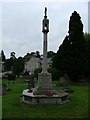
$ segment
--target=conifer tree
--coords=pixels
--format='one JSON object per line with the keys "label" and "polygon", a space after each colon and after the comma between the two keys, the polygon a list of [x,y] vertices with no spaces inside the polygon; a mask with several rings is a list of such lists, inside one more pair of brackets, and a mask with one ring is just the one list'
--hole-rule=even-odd
{"label": "conifer tree", "polygon": [[74,11],[70,17],[69,24],[69,32],[68,30],[69,35],[65,37],[64,41],[63,42],[60,46],[54,59],[53,60],[53,66],[60,71],[61,74],[62,72],[62,75],[67,74],[71,77],[72,80],[77,81],[78,81],[80,75],[83,75],[86,61],[85,56],[86,51],[85,50],[85,41],[83,33],[83,26],[80,15],[75,11]]}
{"label": "conifer tree", "polygon": [[3,62],[4,62],[6,58],[4,54],[4,51],[2,49],[1,54],[1,58]]}

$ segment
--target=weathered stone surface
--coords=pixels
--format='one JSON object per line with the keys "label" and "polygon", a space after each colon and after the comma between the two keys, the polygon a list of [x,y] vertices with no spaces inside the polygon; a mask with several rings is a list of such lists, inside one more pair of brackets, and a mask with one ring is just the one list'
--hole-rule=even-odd
{"label": "weathered stone surface", "polygon": [[52,87],[52,77],[50,73],[42,73],[38,74],[38,88],[48,88],[48,89]]}
{"label": "weathered stone surface", "polygon": [[1,85],[0,86],[0,95],[4,95],[6,93],[7,89],[7,85],[3,84]]}
{"label": "weathered stone surface", "polygon": [[48,96],[44,94],[45,95],[41,94],[43,95],[34,95],[33,92],[31,93],[26,92],[29,90],[24,90],[22,96],[23,94],[23,97],[22,102],[30,104],[63,104],[69,102],[67,95],[68,97],[68,93],[65,93],[64,91],[62,92],[61,90],[61,92],[57,94],[52,96]]}

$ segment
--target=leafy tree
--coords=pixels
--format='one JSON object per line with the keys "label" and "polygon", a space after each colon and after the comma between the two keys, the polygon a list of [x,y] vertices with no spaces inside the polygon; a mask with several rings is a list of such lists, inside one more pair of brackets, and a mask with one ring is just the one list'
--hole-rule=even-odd
{"label": "leafy tree", "polygon": [[37,68],[35,69],[34,70],[34,77],[38,79],[38,74],[42,72],[42,68]]}
{"label": "leafy tree", "polygon": [[84,37],[86,41],[86,61],[87,59],[86,64],[86,75],[89,76],[90,74],[90,33],[86,33],[85,32]]}
{"label": "leafy tree", "polygon": [[54,68],[50,68],[49,67],[48,72],[52,74],[52,80],[55,80],[53,81],[58,80],[59,80],[60,74],[58,70]]}
{"label": "leafy tree", "polygon": [[10,58],[15,59],[16,57],[15,56],[15,52],[11,52],[10,56],[11,54]]}
{"label": "leafy tree", "polygon": [[23,73],[24,67],[24,58],[20,57],[19,58],[15,60],[13,66],[13,70],[14,74],[18,76],[18,77]]}
{"label": "leafy tree", "polygon": [[36,51],[36,57],[39,58],[40,58],[40,52],[38,51]]}
{"label": "leafy tree", "polygon": [[6,60],[6,56],[5,58],[4,52],[5,51],[1,50],[1,58],[3,62]]}
{"label": "leafy tree", "polygon": [[35,52],[31,52],[31,55],[35,55]]}
{"label": "leafy tree", "polygon": [[14,66],[15,60],[16,62],[15,52],[11,52],[10,55],[10,59],[6,59],[4,65],[4,70],[7,71],[12,71],[13,73]]}
{"label": "leafy tree", "polygon": [[55,52],[51,51],[48,51],[47,54],[48,59],[49,58],[53,58],[55,56]]}
{"label": "leafy tree", "polygon": [[25,63],[26,61],[27,63],[28,59],[29,61],[32,55],[29,53],[27,53],[24,57]]}
{"label": "leafy tree", "polygon": [[11,70],[11,66],[12,64],[11,59],[6,59],[4,65],[4,71],[10,71]]}
{"label": "leafy tree", "polygon": [[11,71],[16,75],[19,77],[23,72],[24,68],[24,58],[21,57],[17,58],[16,57],[12,55],[10,58],[11,59],[6,59],[4,64],[5,68],[4,66],[5,71]]}

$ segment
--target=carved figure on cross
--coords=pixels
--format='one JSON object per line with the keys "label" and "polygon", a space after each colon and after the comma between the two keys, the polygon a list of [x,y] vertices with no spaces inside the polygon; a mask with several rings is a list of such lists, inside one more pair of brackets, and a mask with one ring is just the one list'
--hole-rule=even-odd
{"label": "carved figure on cross", "polygon": [[47,8],[45,6],[45,17],[47,17]]}

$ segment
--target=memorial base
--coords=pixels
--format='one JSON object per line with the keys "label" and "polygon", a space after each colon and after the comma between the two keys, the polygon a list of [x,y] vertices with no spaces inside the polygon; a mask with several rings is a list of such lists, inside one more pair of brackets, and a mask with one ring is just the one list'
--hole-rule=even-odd
{"label": "memorial base", "polygon": [[30,104],[63,104],[69,102],[68,97],[68,93],[67,93],[62,90],[58,91],[59,90],[54,90],[52,87],[52,81],[51,74],[47,72],[48,73],[40,73],[38,76],[38,84],[35,88],[23,90],[22,97],[22,102]]}
{"label": "memorial base", "polygon": [[69,102],[68,97],[68,93],[67,93],[63,91],[60,92],[55,95],[49,95],[51,94],[43,95],[34,95],[33,92],[31,93],[28,92],[28,90],[24,90],[22,94],[22,101],[23,103],[32,104],[64,104]]}

